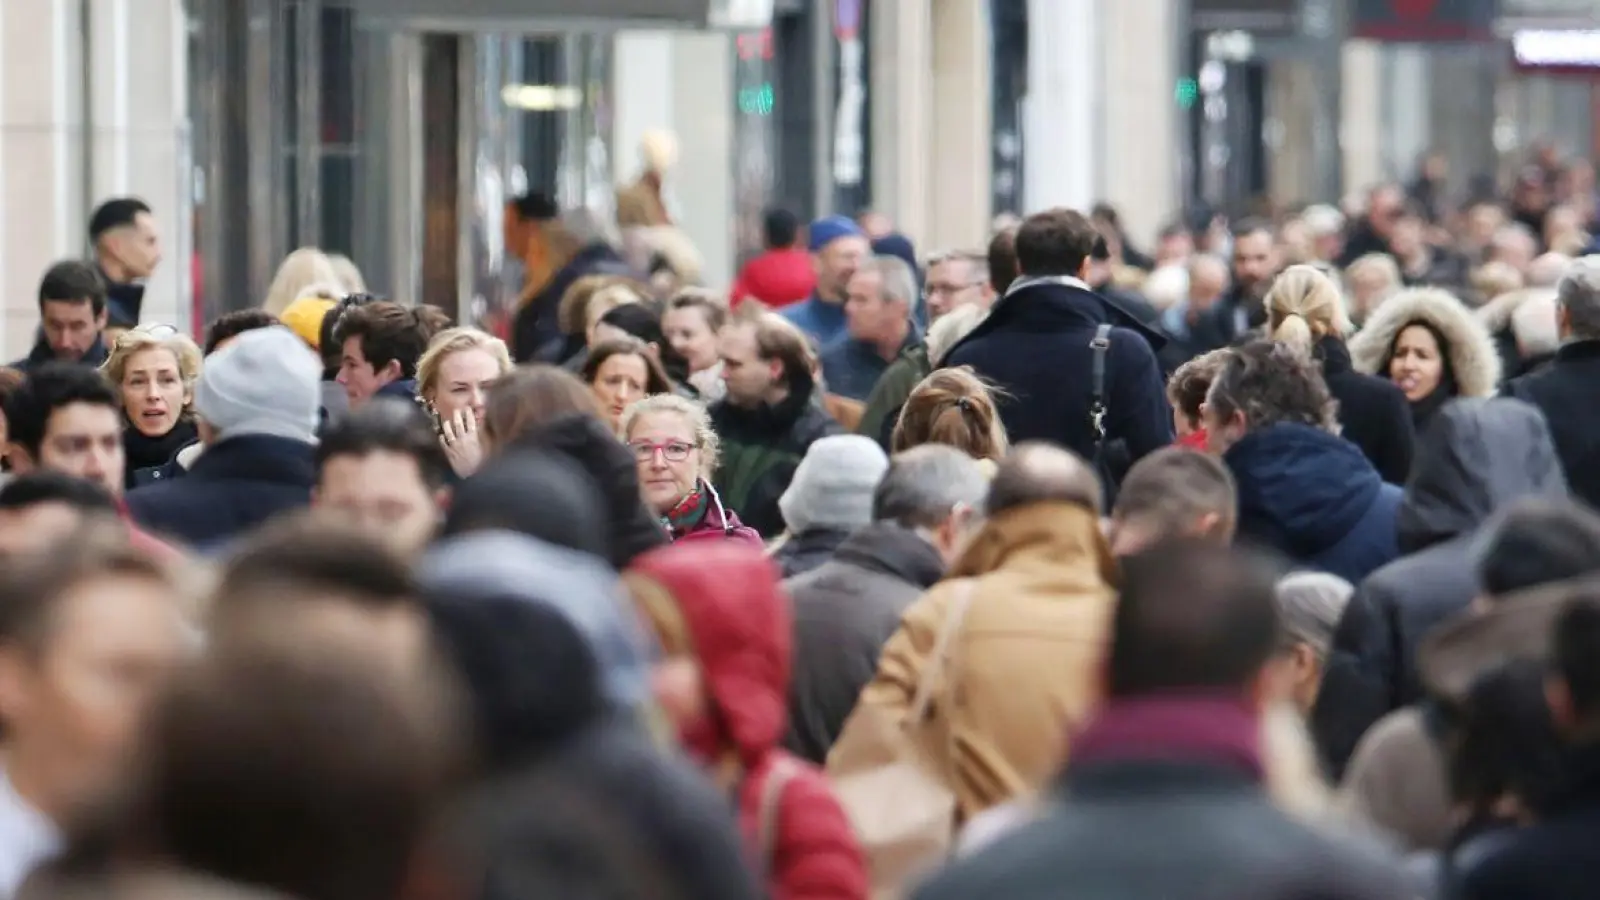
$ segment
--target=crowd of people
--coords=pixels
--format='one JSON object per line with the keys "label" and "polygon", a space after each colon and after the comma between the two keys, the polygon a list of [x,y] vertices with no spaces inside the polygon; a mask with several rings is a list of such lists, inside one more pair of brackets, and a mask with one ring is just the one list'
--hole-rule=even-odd
{"label": "crowd of people", "polygon": [[[526,265],[521,305],[501,333],[452,322],[444,309],[371,295],[350,262],[307,247],[288,256],[258,306],[226,313],[195,336],[142,316],[142,282],[161,259],[154,213],[137,199],[108,201],[91,219],[92,260],[58,262],[40,280],[36,347],[0,375],[0,897],[277,897],[317,900],[604,898],[1401,898],[1557,900],[1590,896],[1600,868],[1589,846],[1600,818],[1600,408],[1590,374],[1600,351],[1600,256],[1587,256],[1595,190],[1587,167],[1537,159],[1509,196],[1449,208],[1441,182],[1375,188],[1357,210],[1315,206],[1266,220],[1177,222],[1143,255],[1108,208],[1046,210],[996,227],[988,246],[921,256],[880,217],[767,215],[765,252],[746,263],[730,290],[712,289],[667,241],[640,263],[595,215],[524,197],[510,206],[507,238]],[[620,225],[671,229],[658,184],[643,178],[619,207]]]}

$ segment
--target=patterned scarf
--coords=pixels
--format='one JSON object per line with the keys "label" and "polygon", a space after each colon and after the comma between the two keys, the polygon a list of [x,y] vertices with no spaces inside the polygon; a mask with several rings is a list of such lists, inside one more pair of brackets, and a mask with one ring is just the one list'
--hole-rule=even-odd
{"label": "patterned scarf", "polygon": [[709,497],[703,482],[697,480],[695,488],[681,499],[665,516],[661,517],[661,523],[668,532],[672,540],[677,540],[698,527],[706,516],[710,508]]}

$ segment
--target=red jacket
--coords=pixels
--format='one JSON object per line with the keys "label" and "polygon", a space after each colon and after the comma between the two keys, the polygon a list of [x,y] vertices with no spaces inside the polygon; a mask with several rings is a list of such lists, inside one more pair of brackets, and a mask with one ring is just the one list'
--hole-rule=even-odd
{"label": "red jacket", "polygon": [[850,824],[820,770],[778,748],[786,729],[792,631],[791,611],[772,563],[759,551],[734,540],[669,546],[639,557],[631,571],[660,585],[675,600],[695,648],[711,701],[722,724],[721,732],[702,727],[682,735],[688,751],[708,766],[732,748],[745,773],[736,791],[740,827],[758,872],[761,866],[761,802],[763,787],[777,760],[784,759],[793,773],[779,794],[767,886],[774,900],[850,900],[869,897],[869,881],[864,858]]}
{"label": "red jacket", "polygon": [[737,276],[731,291],[730,303],[735,309],[745,299],[753,297],[774,310],[808,298],[816,288],[816,273],[812,259],[806,251],[796,249],[768,250],[748,262]]}
{"label": "red jacket", "polygon": [[758,550],[764,550],[765,544],[758,532],[741,522],[734,511],[726,509],[721,502],[720,496],[708,482],[703,485],[712,505],[695,526],[684,533],[671,535],[674,542],[686,542],[730,540],[747,544]]}
{"label": "red jacket", "polygon": [[140,529],[133,521],[126,502],[119,496],[116,500],[119,516],[129,529],[129,543],[134,549],[139,550],[165,562],[173,562],[183,559],[183,554],[171,545]]}

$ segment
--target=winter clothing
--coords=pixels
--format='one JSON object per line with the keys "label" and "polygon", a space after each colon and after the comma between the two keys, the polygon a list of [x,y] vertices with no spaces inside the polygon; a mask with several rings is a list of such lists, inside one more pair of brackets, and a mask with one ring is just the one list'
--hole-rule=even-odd
{"label": "winter clothing", "polygon": [[784,529],[779,501],[813,442],[844,431],[813,399],[815,390],[809,376],[798,374],[787,398],[774,405],[763,405],[753,409],[737,406],[728,398],[709,407],[712,424],[722,443],[721,457],[713,481],[724,504],[742,515],[744,521],[764,537],[774,537]]}
{"label": "winter clothing", "polygon": [[1354,584],[1399,555],[1394,522],[1401,495],[1400,488],[1385,484],[1358,447],[1319,428],[1295,423],[1281,423],[1251,432],[1227,450],[1222,458],[1237,482],[1239,502],[1238,538],[1279,552],[1296,565],[1328,572]]}
{"label": "winter clothing", "polygon": [[349,410],[348,395],[343,385],[334,380],[322,380],[319,385],[320,399],[319,422],[319,430],[338,420]]}
{"label": "winter clothing", "polygon": [[1514,833],[1504,848],[1462,871],[1460,897],[1464,900],[1578,900],[1594,896],[1594,886],[1600,878],[1600,856],[1593,851],[1600,832],[1600,747],[1590,742],[1574,747],[1567,755],[1568,787],[1550,809],[1544,810],[1538,822]]}
{"label": "winter clothing", "polygon": [[126,499],[131,516],[141,527],[160,536],[173,538],[201,552],[212,551],[280,514],[308,506],[316,479],[315,448],[310,442],[263,434],[247,434],[227,436],[202,452],[184,478],[165,480],[128,492]]}
{"label": "winter clothing", "polygon": [[1427,257],[1420,265],[1412,266],[1402,261],[1397,261],[1402,275],[1403,283],[1409,287],[1438,287],[1450,289],[1466,288],[1470,282],[1470,268],[1465,257],[1442,248],[1426,248]]}
{"label": "winter clothing", "polygon": [[154,437],[146,436],[130,423],[125,423],[123,440],[125,455],[125,485],[129,490],[141,483],[139,471],[159,468],[173,462],[178,452],[198,440],[197,429],[192,418],[186,416],[179,419],[166,434]]}
{"label": "winter clothing", "polygon": [[388,397],[405,400],[414,403],[420,403],[416,378],[405,378],[386,383],[375,392],[374,397]]}
{"label": "winter clothing", "polygon": [[138,527],[131,517],[125,498],[118,498],[116,502],[118,516],[128,528],[129,543],[132,547],[157,559],[168,561],[176,561],[182,559],[182,554],[175,548]]}
{"label": "winter clothing", "polygon": [[1444,377],[1436,394],[1412,404],[1417,436],[1421,435],[1440,406],[1457,396],[1472,398],[1493,396],[1500,380],[1501,360],[1493,339],[1481,321],[1455,296],[1442,289],[1407,289],[1386,301],[1370,314],[1362,329],[1349,342],[1349,350],[1355,370],[1389,378],[1389,366],[1396,340],[1406,327],[1419,324],[1428,327],[1439,341],[1444,363]]}
{"label": "winter clothing", "polygon": [[730,298],[731,306],[735,308],[746,299],[754,299],[773,309],[780,309],[805,299],[814,292],[816,285],[815,266],[810,254],[803,250],[792,248],[785,248],[767,251],[752,259],[740,270],[732,288]]}
{"label": "winter clothing", "polygon": [[599,488],[578,463],[560,453],[515,447],[487,461],[478,471],[453,489],[442,532],[449,536],[489,530],[501,530],[524,535],[610,562],[611,534],[604,501]]}
{"label": "winter clothing", "polygon": [[889,461],[883,450],[868,438],[843,434],[824,437],[814,442],[801,461],[779,503],[785,524],[792,534],[801,534],[816,529],[854,530],[871,523],[874,491],[888,469]]}
{"label": "winter clothing", "polygon": [[168,461],[156,466],[138,469],[133,474],[133,481],[127,485],[127,490],[131,490],[161,481],[184,477],[204,450],[204,445],[196,441],[180,448]]}
{"label": "winter clothing", "polygon": [[194,390],[194,410],[226,438],[247,435],[266,435],[307,443],[314,441],[319,419],[321,365],[301,340],[285,327],[276,326],[244,332],[208,359]]}
{"label": "winter clothing", "polygon": [[866,405],[855,433],[877,440],[886,451],[891,448],[892,434],[902,409],[917,385],[933,372],[933,368],[926,344],[919,343],[907,347],[896,360],[892,362],[877,380],[866,400]]}
{"label": "winter clothing", "polygon": [[1203,896],[1244,897],[1280,881],[1324,888],[1331,882],[1363,887],[1377,897],[1411,896],[1391,862],[1336,841],[1281,812],[1262,790],[1258,720],[1238,702],[1206,697],[1176,696],[1112,700],[1074,739],[1073,755],[1042,817],[1001,838],[982,851],[947,868],[913,895],[919,900],[988,896],[1032,900],[1061,896],[1065,884],[1072,892],[1105,900]]}
{"label": "winter clothing", "polygon": [[146,284],[142,282],[117,282],[105,273],[104,269],[96,266],[106,287],[107,301],[107,326],[114,328],[132,329],[139,325],[142,313],[142,306],[146,291]]}
{"label": "winter clothing", "polygon": [[788,579],[809,572],[826,563],[836,551],[851,535],[851,531],[831,528],[814,528],[800,534],[787,536],[776,545],[771,554],[772,561],[779,567],[781,578]]}
{"label": "winter clothing", "polygon": [[872,680],[882,648],[895,631],[904,610],[943,575],[945,563],[933,545],[913,531],[892,523],[877,523],[864,528],[840,544],[831,559],[797,577],[788,578],[784,586],[793,603],[795,622],[795,660],[789,694],[790,728],[784,746],[801,757],[822,765],[863,689]]}
{"label": "winter clothing", "polygon": [[[866,898],[869,889],[865,863],[847,818],[820,772],[778,748],[786,729],[786,706],[793,635],[790,609],[769,562],[757,551],[737,544],[723,542],[691,547],[676,546],[650,553],[636,561],[631,574],[661,589],[661,601],[672,609],[646,609],[647,615],[680,618],[704,678],[708,698],[717,715],[684,727],[682,737],[689,752],[705,766],[736,764],[740,777],[735,792],[739,823],[753,860],[761,858],[763,837],[772,841],[768,888],[776,900],[811,897]],[[780,764],[791,774],[777,797],[773,833],[762,835],[761,804],[765,782]]]}
{"label": "winter clothing", "polygon": [[423,559],[418,575],[429,616],[446,656],[458,665],[467,688],[482,748],[497,777],[485,791],[512,792],[521,777],[554,778],[581,797],[592,797],[617,814],[607,823],[623,830],[626,845],[645,856],[650,868],[689,896],[736,900],[759,897],[723,797],[685,761],[654,746],[638,719],[649,693],[649,643],[609,569],[587,558],[520,535],[481,533],[440,543]]}
{"label": "winter clothing", "polygon": [[[44,338],[41,332],[29,354],[20,360],[10,363],[8,367],[19,370],[25,374],[40,366],[57,361],[57,357]],[[97,336],[90,348],[77,362],[83,365],[100,368],[106,361],[110,353],[101,336]]]}
{"label": "winter clothing", "polygon": [[764,546],[759,533],[741,523],[735,513],[724,506],[716,489],[702,480],[665,515],[661,517],[661,525],[673,543],[706,540],[734,540],[760,549]]}
{"label": "winter clothing", "polygon": [[812,221],[808,228],[808,248],[811,253],[818,253],[835,240],[847,237],[866,237],[856,222],[843,215],[831,215]]}
{"label": "winter clothing", "polygon": [[1262,298],[1246,294],[1241,288],[1233,287],[1201,315],[1191,330],[1189,344],[1197,355],[1231,346],[1258,332],[1266,325],[1268,316]]}
{"label": "winter clothing", "polygon": [[1494,399],[1454,402],[1446,406],[1419,445],[1412,476],[1398,509],[1397,536],[1405,557],[1384,567],[1358,586],[1339,625],[1312,725],[1319,744],[1335,771],[1341,771],[1361,734],[1381,716],[1423,696],[1415,664],[1416,648],[1423,637],[1439,623],[1462,610],[1480,593],[1473,551],[1475,535],[1494,513],[1524,496],[1564,497],[1567,490],[1548,430],[1537,410],[1519,401]]}
{"label": "winter clothing", "polygon": [[322,297],[312,296],[303,296],[290,303],[279,316],[279,320],[309,346],[314,350],[320,350],[323,321],[337,304],[333,301]]}
{"label": "winter clothing", "polygon": [[1338,403],[1338,418],[1341,425],[1341,436],[1358,446],[1387,484],[1404,485],[1411,469],[1414,439],[1412,416],[1404,393],[1389,380],[1354,371],[1348,350],[1342,341],[1333,337],[1325,337],[1316,343],[1314,354],[1321,363],[1324,377],[1331,394]]}
{"label": "winter clothing", "polygon": [[[824,348],[820,355],[825,381],[831,394],[864,402],[868,400],[877,383],[895,361],[884,359],[874,344],[858,340],[847,334]],[[918,326],[913,323],[896,355],[895,360],[924,341]]]}
{"label": "winter clothing", "polygon": [[555,362],[564,343],[557,319],[561,298],[578,279],[588,275],[630,275],[630,270],[614,249],[602,240],[586,246],[551,276],[549,281],[526,301],[516,315],[513,325],[513,351],[518,364],[533,361]]}
{"label": "winter clothing", "polygon": [[1567,344],[1558,351],[1555,362],[1550,368],[1515,379],[1505,386],[1504,395],[1531,403],[1539,408],[1547,421],[1557,453],[1574,495],[1594,508],[1600,508],[1600,412],[1595,411],[1596,385],[1600,385],[1600,341],[1580,341]]}
{"label": "winter clothing", "polygon": [[1056,278],[1040,279],[1018,278],[984,321],[946,354],[941,366],[971,366],[977,374],[996,383],[1002,391],[1000,406],[1001,419],[1013,443],[1041,439],[1061,445],[1088,459],[1094,458],[1095,444],[1090,415],[1090,390],[1094,353],[1091,345],[1099,325],[1112,324],[1105,364],[1106,429],[1109,440],[1124,440],[1130,464],[1173,441],[1172,418],[1165,394],[1165,383],[1154,352],[1165,340],[1131,316],[1108,304],[1076,279]]}
{"label": "winter clothing", "polygon": [[788,305],[777,312],[809,337],[815,347],[827,347],[840,340],[848,337],[847,323],[842,302],[833,302],[825,299],[815,292],[801,302]]}
{"label": "winter clothing", "polygon": [[1028,793],[1054,774],[1066,752],[1063,737],[1086,720],[1099,697],[1099,678],[1116,598],[1117,569],[1093,512],[1070,503],[1048,502],[1007,510],[990,519],[950,569],[948,578],[906,609],[899,626],[882,651],[875,673],[828,759],[829,776],[839,778],[895,762],[907,748],[851,740],[850,729],[875,717],[897,721],[908,710],[958,591],[974,592],[950,651],[959,664],[943,675],[955,678],[934,702],[934,715],[945,717],[953,737],[952,782],[962,820]]}
{"label": "winter clothing", "polygon": [[607,557],[615,568],[623,569],[638,555],[667,543],[668,537],[641,498],[637,465],[631,451],[619,441],[606,424],[591,416],[575,414],[559,417],[526,432],[513,444],[516,448],[556,452],[579,464],[600,489],[605,499],[605,519],[609,533]]}

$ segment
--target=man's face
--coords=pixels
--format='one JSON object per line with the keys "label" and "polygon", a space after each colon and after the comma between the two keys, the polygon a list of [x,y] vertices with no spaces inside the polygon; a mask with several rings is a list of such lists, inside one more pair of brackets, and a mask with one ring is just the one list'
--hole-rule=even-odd
{"label": "man's face", "polygon": [[1395,222],[1390,238],[1390,248],[1397,258],[1409,259],[1422,252],[1425,248],[1423,237],[1423,224],[1420,219],[1412,216],[1404,216]]}
{"label": "man's face", "polygon": [[1257,231],[1239,237],[1234,241],[1233,256],[1233,275],[1235,283],[1243,294],[1252,297],[1263,297],[1276,271],[1275,249],[1272,235],[1265,231]]}
{"label": "man's face", "polygon": [[398,365],[392,361],[381,370],[375,369],[365,356],[362,336],[351,336],[344,341],[339,371],[336,379],[344,388],[352,408],[358,408],[369,400],[384,386],[396,380],[399,375]]}
{"label": "man's face", "polygon": [[859,271],[849,281],[845,312],[849,334],[857,340],[875,342],[890,339],[907,319],[907,310],[903,302],[889,300],[884,294],[882,277],[875,272]]}
{"label": "man's face", "polygon": [[833,240],[820,249],[814,257],[818,278],[818,291],[821,296],[843,302],[847,283],[870,252],[870,244],[864,237],[846,236]]}
{"label": "man's face", "polygon": [[46,340],[56,359],[75,362],[81,360],[94,344],[106,324],[107,314],[104,310],[97,317],[89,300],[47,300],[42,303],[41,322]]}
{"label": "man's face", "polygon": [[777,361],[761,359],[754,325],[736,323],[724,327],[719,334],[719,351],[723,364],[723,378],[726,384],[728,397],[737,407],[753,408],[763,403],[779,379],[780,365]]}
{"label": "man's face", "polygon": [[29,458],[26,450],[13,446],[12,457],[21,471],[38,469],[55,471],[101,484],[116,497],[122,495],[124,478],[124,451],[122,437],[122,416],[116,409],[103,405],[75,402],[55,410],[49,416],[36,460]]}
{"label": "man's face", "polygon": [[314,501],[318,509],[332,512],[376,536],[390,541],[404,553],[419,552],[433,536],[439,519],[440,498],[425,482],[416,461],[409,455],[387,451],[378,451],[364,456],[340,455],[327,459],[320,474]]}
{"label": "man's face", "polygon": [[115,229],[103,236],[103,248],[115,263],[122,267],[130,279],[147,279],[152,275],[162,258],[159,233],[154,217],[148,213],[138,213],[131,225]]}
{"label": "man's face", "polygon": [[1389,239],[1395,223],[1402,213],[1403,197],[1399,191],[1391,187],[1386,187],[1374,191],[1369,198],[1367,217],[1369,225],[1374,233],[1383,238]]}
{"label": "man's face", "polygon": [[36,646],[0,646],[0,718],[4,723],[11,765],[28,768],[31,781],[50,793],[56,805],[97,795],[116,778],[125,762],[145,708],[189,652],[188,638],[169,586],[141,576],[101,575],[67,589],[44,636]]}
{"label": "man's face", "polygon": [[965,259],[950,259],[928,266],[924,293],[930,324],[960,306],[975,303],[984,304],[990,300],[987,282],[977,278],[974,266]]}

